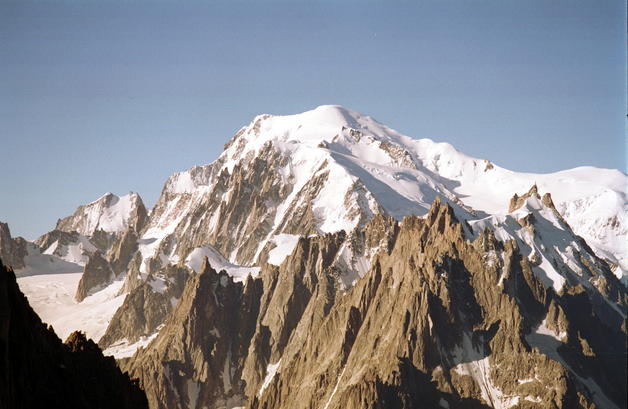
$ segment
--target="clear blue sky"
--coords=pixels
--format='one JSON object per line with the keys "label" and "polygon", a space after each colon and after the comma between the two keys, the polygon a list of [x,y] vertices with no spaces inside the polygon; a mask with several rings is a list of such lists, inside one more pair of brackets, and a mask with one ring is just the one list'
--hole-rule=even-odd
{"label": "clear blue sky", "polygon": [[31,239],[53,228],[57,219],[108,191],[120,194],[136,190],[152,207],[168,174],[217,158],[225,141],[258,113],[291,114],[323,104],[340,104],[362,112],[410,136],[450,142],[461,151],[519,171],[548,172],[583,165],[625,169],[626,45],[625,0],[514,1],[298,2],[215,2],[67,1],[0,1],[0,220],[9,222],[13,234]]}

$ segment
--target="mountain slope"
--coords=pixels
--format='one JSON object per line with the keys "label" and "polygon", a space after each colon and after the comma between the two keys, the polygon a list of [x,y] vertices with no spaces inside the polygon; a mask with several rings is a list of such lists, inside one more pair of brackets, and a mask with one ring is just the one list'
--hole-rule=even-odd
{"label": "mountain slope", "polygon": [[[117,277],[125,276],[124,291],[138,293],[123,306],[127,310],[152,315],[146,308],[155,303],[152,299],[177,299],[187,277],[182,271],[173,276],[163,272],[170,265],[197,268],[202,254],[225,259],[219,263],[243,279],[258,268],[238,269],[238,265],[259,266],[266,262],[278,265],[294,249],[299,237],[364,227],[377,213],[399,220],[406,215],[425,215],[434,198],[441,197],[451,205],[460,219],[468,222],[468,234],[486,227],[495,229],[500,240],[516,239],[528,257],[543,262],[533,268],[545,284],[559,287],[566,270],[577,275],[583,262],[577,254],[582,246],[574,235],[581,234],[594,253],[610,263],[617,277],[623,277],[627,259],[626,176],[617,171],[581,168],[545,175],[523,174],[509,171],[487,161],[468,157],[447,144],[409,138],[359,113],[337,106],[322,106],[304,113],[288,116],[260,115],[235,135],[217,160],[212,163],[172,175],[166,182],[159,199],[147,219],[140,199],[134,194],[119,199],[109,194],[90,204],[80,207],[73,216],[60,220],[58,228],[78,229],[93,236],[56,230],[38,239],[45,252],[61,257],[82,266],[98,264],[87,262],[96,249],[106,258],[113,275],[104,267],[84,275],[92,278],[77,295],[78,299],[109,284]],[[533,184],[538,192],[552,193],[552,206],[562,221],[554,223],[553,210],[537,221],[552,232],[546,240],[518,221],[523,215],[513,216],[508,204],[513,195],[525,193]],[[136,313],[121,313],[115,318],[110,333],[120,334],[106,337],[106,347],[122,340],[122,333],[128,342],[151,336],[172,307],[159,307],[162,312],[138,333],[136,323],[118,321],[143,319]],[[368,270],[371,255],[353,253],[355,249],[347,247],[345,254],[345,274],[339,278],[347,289]],[[106,226],[127,226],[124,232],[112,233],[96,230],[103,219]],[[565,245],[554,251],[551,241],[561,237]],[[172,295],[154,290],[168,287],[172,284]],[[132,211],[121,216],[120,208]],[[111,223],[112,213],[120,216]],[[113,328],[129,328],[121,332]]]}

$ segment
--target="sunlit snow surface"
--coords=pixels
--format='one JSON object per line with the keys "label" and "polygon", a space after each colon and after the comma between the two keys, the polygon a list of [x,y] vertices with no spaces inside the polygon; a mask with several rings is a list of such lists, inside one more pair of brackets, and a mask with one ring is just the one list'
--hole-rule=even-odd
{"label": "sunlit snow surface", "polygon": [[259,392],[258,390],[258,395],[262,395],[265,389],[269,386],[277,372],[279,368],[281,362],[281,358],[279,361],[274,364],[269,363],[267,367],[266,374],[264,381],[261,386]]}
{"label": "sunlit snow surface", "polygon": [[233,278],[234,282],[244,282],[249,274],[254,278],[259,274],[260,268],[258,267],[248,267],[236,265],[229,262],[216,251],[212,246],[207,245],[201,247],[195,248],[190,254],[186,260],[186,264],[196,272],[200,272],[204,258],[207,257],[212,268],[217,271],[224,270]]}
{"label": "sunlit snow surface", "polygon": [[[249,125],[241,129],[218,159],[211,165],[218,168],[198,167],[172,175],[164,189],[178,197],[182,194],[192,195],[191,203],[206,194],[211,182],[211,175],[225,170],[231,172],[236,165],[247,166],[250,161],[269,145],[290,159],[285,166],[277,170],[283,184],[292,185],[291,195],[277,206],[271,235],[260,241],[257,255],[266,244],[279,241],[283,232],[275,230],[290,210],[292,201],[299,200],[300,189],[317,176],[327,174],[327,180],[313,199],[312,209],[317,221],[316,229],[321,233],[352,229],[361,221],[360,214],[368,216],[382,211],[398,219],[410,214],[423,215],[437,196],[465,205],[469,213],[464,218],[477,219],[508,214],[508,203],[514,194],[523,194],[536,184],[540,193],[551,193],[556,207],[576,234],[582,236],[598,255],[620,266],[614,272],[619,278],[628,271],[628,244],[627,195],[628,177],[618,170],[583,167],[547,174],[513,172],[488,161],[467,156],[446,143],[438,143],[428,139],[414,139],[401,134],[369,117],[343,107],[327,105],[302,113],[288,116],[258,115]],[[150,225],[156,228],[150,236],[160,240],[171,225],[184,219],[181,212],[166,212],[161,220],[153,220]],[[233,255],[225,254],[225,258],[234,263]],[[270,262],[279,262],[273,256]]]}
{"label": "sunlit snow surface", "polygon": [[124,281],[116,281],[101,291],[89,296],[79,303],[75,301],[74,296],[82,273],[72,273],[56,274],[43,274],[24,277],[18,277],[18,283],[21,290],[27,297],[30,304],[44,322],[52,325],[57,335],[64,341],[72,331],[80,330],[86,333],[87,337],[97,342],[103,335],[114,313],[122,304],[126,295],[117,295]]}
{"label": "sunlit snow surface", "polygon": [[102,230],[109,233],[116,232],[122,232],[127,228],[132,211],[140,199],[136,193],[131,193],[122,196],[118,196],[111,193],[107,193],[97,200],[86,205],[77,211],[75,218],[80,224],[72,228],[83,235],[91,235],[97,230]]}
{"label": "sunlit snow surface", "polygon": [[269,252],[268,257],[268,263],[276,265],[280,265],[287,256],[291,254],[299,240],[300,236],[296,235],[288,234],[280,234],[274,237],[273,241],[276,246]]}

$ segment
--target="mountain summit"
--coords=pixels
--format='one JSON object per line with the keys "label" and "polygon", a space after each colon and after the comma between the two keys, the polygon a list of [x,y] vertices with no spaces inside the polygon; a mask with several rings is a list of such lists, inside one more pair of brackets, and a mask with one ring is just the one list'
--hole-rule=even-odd
{"label": "mountain summit", "polygon": [[145,207],[141,199],[137,193],[130,192],[129,194],[120,197],[109,192],[104,195],[97,200],[86,205],[80,206],[73,215],[59,220],[56,227],[57,230],[69,232],[74,231],[86,236],[93,235],[97,230],[101,230],[107,233],[118,233],[123,231],[131,224],[143,224],[147,216]]}
{"label": "mountain summit", "polygon": [[[459,152],[448,144],[405,136],[355,111],[338,106],[326,105],[304,113],[287,116],[258,115],[228,142],[223,153],[213,163],[173,175],[167,181],[150,223],[151,231],[157,240],[176,224],[178,229],[185,229],[186,213],[203,211],[199,221],[210,238],[232,262],[248,264],[256,262],[263,248],[285,242],[280,234],[313,234],[352,229],[363,225],[378,212],[399,219],[410,214],[424,215],[437,195],[446,198],[465,219],[479,219],[492,215],[508,213],[508,203],[513,195],[525,192],[534,184],[540,192],[550,192],[556,206],[575,233],[582,236],[599,256],[613,263],[617,277],[628,271],[628,250],[622,243],[628,242],[628,222],[625,217],[627,176],[618,171],[585,167],[549,174],[531,174],[512,172],[485,160],[473,158]],[[225,221],[225,213],[236,208],[248,217],[244,221],[232,213]]]}

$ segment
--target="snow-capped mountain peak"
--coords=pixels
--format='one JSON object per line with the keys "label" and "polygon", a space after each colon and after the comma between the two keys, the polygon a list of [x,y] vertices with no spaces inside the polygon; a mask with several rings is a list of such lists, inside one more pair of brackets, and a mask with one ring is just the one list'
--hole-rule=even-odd
{"label": "snow-capped mountain peak", "polygon": [[[199,214],[206,242],[197,243],[216,245],[229,261],[242,264],[254,264],[267,245],[272,247],[281,234],[311,234],[350,230],[363,225],[378,212],[399,220],[408,214],[424,215],[436,197],[442,197],[454,206],[463,218],[481,218],[494,214],[507,214],[509,198],[536,184],[541,191],[551,193],[557,208],[575,233],[584,236],[598,254],[617,266],[616,275],[628,270],[628,249],[618,244],[628,236],[625,214],[627,176],[618,171],[592,168],[579,168],[548,174],[536,174],[513,172],[486,160],[469,157],[449,144],[406,136],[356,111],[336,105],[324,105],[306,112],[288,116],[258,115],[226,144],[224,152],[213,163],[174,174],[167,180],[144,238],[153,243],[146,255],[153,256],[161,238],[173,234],[177,236],[190,235],[190,229],[199,229]],[[594,213],[594,219],[580,217],[584,213]],[[186,257],[187,249],[176,257]],[[601,221],[611,229],[599,227]],[[301,231],[294,228],[297,219]]]}
{"label": "snow-capped mountain peak", "polygon": [[119,233],[125,230],[139,213],[146,213],[144,205],[140,197],[137,193],[131,192],[123,196],[118,196],[112,193],[108,192],[95,201],[79,207],[73,215],[59,220],[55,229],[69,232],[76,231],[80,234],[88,236],[93,234],[97,230],[101,230],[107,233]]}
{"label": "snow-capped mountain peak", "polygon": [[[258,152],[269,143],[282,150],[291,151],[298,147],[321,148],[342,151],[352,150],[374,144],[373,148],[386,142],[402,145],[408,138],[387,127],[368,116],[359,113],[350,109],[335,105],[324,105],[300,114],[281,116],[264,114],[256,116],[249,125],[241,129],[226,146],[225,152],[221,156],[224,160],[224,166],[231,169],[240,158],[245,157],[252,152]],[[376,161],[383,158],[370,157]],[[359,152],[354,153],[367,154],[369,152]]]}

